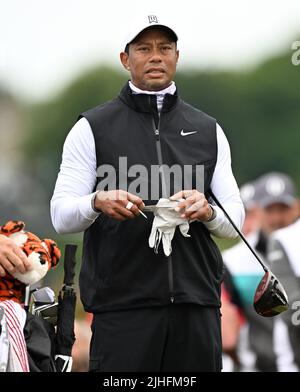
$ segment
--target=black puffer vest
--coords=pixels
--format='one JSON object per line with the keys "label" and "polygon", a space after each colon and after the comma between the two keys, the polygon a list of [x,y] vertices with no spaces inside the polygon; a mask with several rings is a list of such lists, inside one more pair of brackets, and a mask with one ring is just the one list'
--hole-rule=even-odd
{"label": "black puffer vest", "polygon": [[[85,310],[93,313],[150,306],[158,306],[175,303],[193,303],[206,306],[220,306],[220,285],[223,264],[221,254],[205,226],[199,222],[190,223],[189,238],[183,237],[177,228],[173,239],[171,256],[165,257],[161,246],[157,255],[149,246],[148,242],[154,214],[148,213],[148,221],[141,216],[132,220],[118,221],[101,214],[84,233],[83,262],[80,274],[80,291]],[[178,165],[183,169],[185,164],[192,168],[192,183],[171,184],[165,195],[163,186],[159,187],[159,196],[171,196],[179,185],[183,190],[197,186],[195,165],[204,165],[204,189],[198,189],[202,192],[208,192],[216,163],[217,154],[216,120],[184,102],[176,95],[166,94],[160,116],[156,108],[156,97],[142,94],[134,95],[127,84],[116,99],[82,114],[90,124],[94,135],[98,168],[108,164],[116,168],[116,189],[122,175],[124,180],[124,168],[119,169],[119,157],[126,157],[128,169],[142,164],[149,176],[143,173],[142,187],[148,191],[148,197],[143,196],[146,205],[158,201],[150,195],[152,188],[157,187],[157,181],[151,177],[151,166],[164,165]],[[127,176],[128,188],[134,184],[134,177]],[[106,177],[98,175],[97,186]],[[162,186],[163,175],[159,179]]]}

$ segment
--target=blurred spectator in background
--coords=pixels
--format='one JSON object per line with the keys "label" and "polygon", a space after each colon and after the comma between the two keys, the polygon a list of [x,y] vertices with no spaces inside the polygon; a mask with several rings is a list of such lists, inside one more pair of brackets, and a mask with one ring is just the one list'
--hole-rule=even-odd
{"label": "blurred spectator in background", "polygon": [[[293,360],[299,371],[300,367],[300,284],[300,218],[296,222],[285,228],[275,231],[271,236],[269,243],[268,261],[273,272],[280,280],[284,287],[288,295],[290,307],[287,311],[281,314],[277,322],[279,326],[281,320],[287,328],[289,341],[290,343],[288,357]],[[281,340],[280,329],[277,325],[274,332],[277,337]],[[282,359],[286,363],[286,354]],[[292,200],[290,204],[295,204]]]}
{"label": "blurred spectator in background", "polygon": [[296,196],[294,183],[290,177],[283,173],[273,172],[262,176],[257,181],[257,195],[259,203],[264,212],[262,223],[262,231],[267,235],[278,229],[284,228],[294,222],[299,216],[299,204]]}
{"label": "blurred spectator in background", "polygon": [[[231,277],[232,283],[238,294],[240,303],[238,307],[241,314],[241,310],[248,320],[249,313],[256,315],[253,308],[253,301],[254,293],[263,275],[263,271],[248,248],[243,242],[239,242],[238,244],[227,250],[223,254],[224,263],[226,268],[224,278],[223,289],[227,287],[228,277]],[[262,212],[257,203],[255,196],[256,189],[254,183],[247,183],[241,187],[240,191],[246,213],[244,224],[242,230],[251,246],[255,248],[261,248],[265,241],[262,232],[260,231],[262,216]],[[239,337],[236,341],[236,355],[238,359],[234,361],[235,366],[232,370],[251,371],[255,370],[255,356],[253,352],[250,348],[249,333],[249,324],[241,322],[239,330],[236,329],[237,315],[234,320],[223,324],[223,335],[228,335],[230,330],[234,330],[235,334],[239,332]],[[227,310],[222,307],[222,314]],[[225,316],[225,320],[229,318]]]}
{"label": "blurred spectator in background", "polygon": [[88,372],[89,368],[89,350],[91,335],[91,329],[90,322],[85,319],[79,319],[81,320],[76,319],[74,327],[75,335],[76,339],[72,351],[73,364],[72,367],[72,372]]}
{"label": "blurred spectator in background", "polygon": [[[253,297],[258,284],[263,275],[262,269],[244,244],[241,243],[223,253],[224,261],[233,278],[233,282],[239,293],[242,300],[244,313],[248,323],[240,332],[238,352],[242,371],[291,371],[296,370],[293,359],[286,329],[279,318],[267,318],[257,315],[253,307]],[[241,194],[246,210],[246,217],[243,231],[249,242],[263,258],[266,258],[268,237],[274,230],[285,227],[294,222],[298,215],[298,205],[295,195],[295,189],[292,181],[286,174],[273,172],[262,176],[256,181],[241,188]]]}
{"label": "blurred spectator in background", "polygon": [[300,369],[300,314],[299,310],[300,306],[300,262],[299,258],[300,244],[299,240],[300,236],[300,219],[297,222],[284,229],[279,230],[275,232],[270,241],[270,249],[268,255],[272,270],[280,280],[284,286],[288,295],[290,305],[289,310],[281,315],[281,319],[285,324],[288,330],[288,337],[289,337],[291,353],[298,370]]}
{"label": "blurred spectator in background", "polygon": [[222,315],[221,322],[223,361],[223,372],[240,371],[240,361],[237,352],[238,341],[241,328],[245,321],[243,314],[243,308],[240,296],[234,284],[232,276],[224,264],[224,276],[221,288],[221,313]]}

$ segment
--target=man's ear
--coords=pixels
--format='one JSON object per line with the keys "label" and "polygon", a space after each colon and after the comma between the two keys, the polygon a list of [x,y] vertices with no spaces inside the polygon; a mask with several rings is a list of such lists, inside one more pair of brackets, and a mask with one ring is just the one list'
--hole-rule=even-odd
{"label": "man's ear", "polygon": [[125,52],[121,52],[120,55],[120,59],[122,64],[125,69],[129,71],[130,70],[129,63],[129,55]]}
{"label": "man's ear", "polygon": [[178,63],[179,57],[179,50],[176,50],[176,63]]}

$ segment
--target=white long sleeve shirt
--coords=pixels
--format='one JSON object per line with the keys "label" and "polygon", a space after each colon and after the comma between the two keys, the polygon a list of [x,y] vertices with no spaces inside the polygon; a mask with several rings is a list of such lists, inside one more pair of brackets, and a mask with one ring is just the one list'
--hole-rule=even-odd
{"label": "white long sleeve shirt", "polygon": [[[95,220],[100,215],[92,209],[91,202],[94,192],[97,174],[96,151],[94,137],[89,123],[85,118],[81,118],[73,127],[66,138],[63,149],[62,161],[51,203],[51,217],[55,230],[61,234],[74,233],[86,230]],[[221,127],[217,123],[217,142],[218,148],[217,161],[210,188],[229,214],[237,226],[241,229],[244,221],[244,208],[240,196],[238,187],[231,168],[231,157],[229,144]],[[219,207],[215,206],[216,216],[211,222],[203,222],[213,235],[220,237],[229,238],[236,237],[236,232]],[[156,93],[159,111],[165,92],[173,94],[176,88],[173,82],[167,89]],[[142,92],[130,82],[130,86],[134,93]],[[142,91],[146,93],[154,93]]]}

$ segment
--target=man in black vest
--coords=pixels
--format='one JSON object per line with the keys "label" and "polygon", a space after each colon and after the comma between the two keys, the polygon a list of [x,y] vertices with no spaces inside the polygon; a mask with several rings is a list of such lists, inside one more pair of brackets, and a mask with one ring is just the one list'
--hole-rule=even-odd
{"label": "man in black vest", "polygon": [[[90,371],[221,371],[220,290],[223,268],[222,257],[211,236],[236,237],[235,232],[220,209],[210,203],[206,196],[211,189],[228,210],[238,227],[243,225],[244,209],[232,171],[229,145],[221,128],[213,118],[186,103],[179,97],[173,80],[179,55],[176,32],[153,14],[132,24],[133,29],[124,42],[124,50],[120,55],[121,63],[130,73],[131,79],[114,100],[83,113],[68,135],[64,147],[62,163],[51,203],[51,216],[55,228],[59,233],[84,232],[83,262],[80,274],[80,289],[82,302],[86,311],[93,313],[92,336],[90,352]],[[185,239],[177,229],[172,242],[172,253],[166,258],[161,246],[155,254],[148,244],[154,215],[148,212],[146,220],[140,213],[145,205],[156,204],[159,198],[181,199],[176,209],[180,217],[188,221],[190,237]],[[184,175],[171,182],[170,169],[175,167]],[[140,172],[138,188],[136,175]]]}

